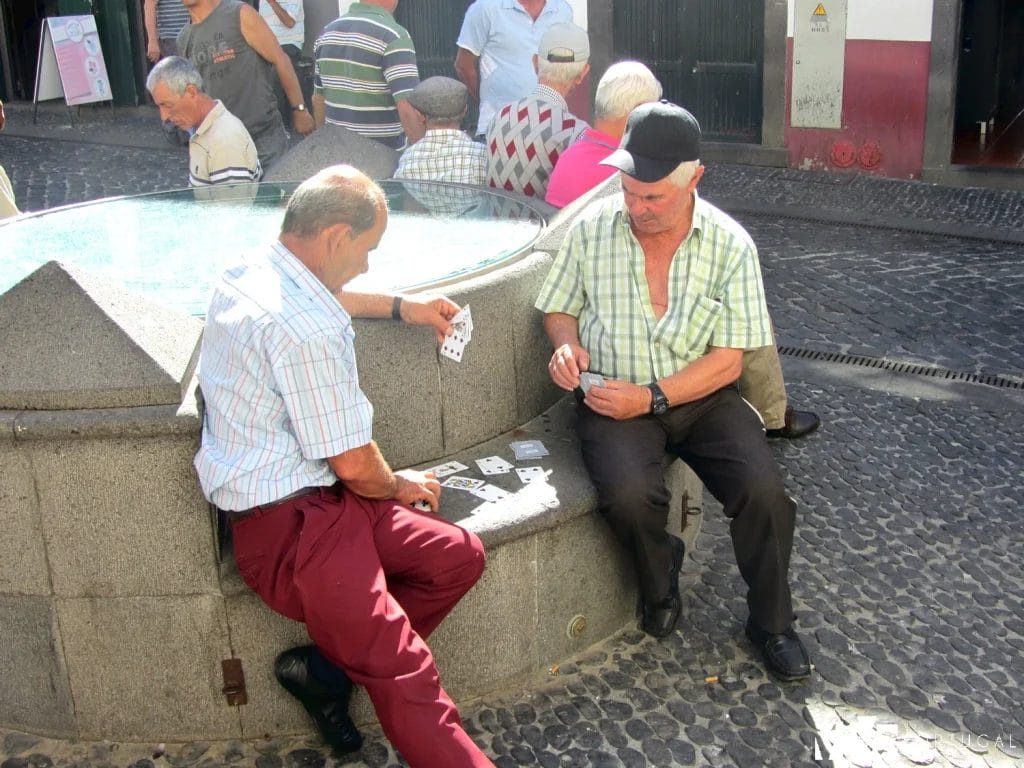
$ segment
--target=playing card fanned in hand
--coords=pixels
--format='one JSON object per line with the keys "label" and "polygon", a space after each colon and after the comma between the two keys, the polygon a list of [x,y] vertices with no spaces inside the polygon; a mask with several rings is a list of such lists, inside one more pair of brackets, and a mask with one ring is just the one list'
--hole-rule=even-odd
{"label": "playing card fanned in hand", "polygon": [[604,379],[601,375],[588,372],[582,372],[580,375],[580,387],[585,394],[587,393],[592,386],[597,386],[602,387],[606,385]]}
{"label": "playing card fanned in hand", "polygon": [[446,336],[441,348],[441,354],[457,362],[461,361],[464,350],[472,336],[473,324],[470,309],[467,304],[451,319],[452,332]]}

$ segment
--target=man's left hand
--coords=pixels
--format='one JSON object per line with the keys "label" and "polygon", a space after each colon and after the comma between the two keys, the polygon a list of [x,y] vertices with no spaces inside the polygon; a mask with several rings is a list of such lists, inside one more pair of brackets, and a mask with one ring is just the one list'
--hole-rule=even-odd
{"label": "man's left hand", "polygon": [[293,110],[293,127],[296,132],[303,136],[311,134],[314,129],[314,121],[312,116],[307,110]]}
{"label": "man's left hand", "polygon": [[623,381],[606,379],[605,386],[591,386],[584,400],[585,404],[597,413],[618,420],[623,420],[651,413],[652,396],[650,390],[646,387]]}
{"label": "man's left hand", "polygon": [[443,343],[446,336],[451,329],[450,321],[460,310],[459,306],[446,297],[436,297],[424,296],[422,297],[403,297],[400,306],[400,312],[402,320],[410,324],[432,326],[435,330],[438,343]]}

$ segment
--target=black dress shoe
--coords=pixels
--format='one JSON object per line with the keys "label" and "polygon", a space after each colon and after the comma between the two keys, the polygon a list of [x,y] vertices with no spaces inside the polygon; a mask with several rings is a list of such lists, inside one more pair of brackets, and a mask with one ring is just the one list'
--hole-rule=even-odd
{"label": "black dress shoe", "polygon": [[669,595],[660,602],[653,604],[645,604],[643,610],[642,629],[649,634],[658,638],[666,637],[673,632],[681,612],[681,601],[679,587],[679,577],[685,553],[685,546],[682,540],[677,537],[670,535],[672,550],[672,562],[669,573]]}
{"label": "black dress shoe", "polygon": [[279,683],[299,701],[313,719],[322,738],[339,754],[358,750],[362,744],[362,736],[348,716],[348,706],[353,684],[340,670],[336,670],[336,680],[331,684],[327,684],[314,676],[309,669],[312,654],[319,653],[313,645],[297,647],[283,652],[277,658],[274,665],[274,674]]}
{"label": "black dress shoe", "polygon": [[791,627],[781,634],[772,634],[763,630],[748,619],[746,626],[746,634],[756,648],[763,654],[767,667],[780,678],[786,681],[795,681],[808,677],[812,671],[809,656],[795,630]]}
{"label": "black dress shoe", "polygon": [[795,439],[809,434],[817,429],[820,425],[820,419],[814,412],[794,410],[791,406],[786,408],[784,419],[784,424],[782,428],[766,430],[766,437],[771,438],[778,438]]}

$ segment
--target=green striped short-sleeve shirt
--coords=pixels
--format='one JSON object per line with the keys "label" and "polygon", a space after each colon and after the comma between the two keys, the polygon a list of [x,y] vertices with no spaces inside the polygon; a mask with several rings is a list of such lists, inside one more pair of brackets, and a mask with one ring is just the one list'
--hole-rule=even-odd
{"label": "green striped short-sleeve shirt", "polygon": [[382,7],[356,2],[351,6],[348,14],[326,25],[314,45],[314,93],[325,98],[325,122],[339,125],[398,150],[405,148],[406,138],[395,102],[406,98],[419,82],[415,49],[410,34]]}
{"label": "green striped short-sleeve shirt", "polygon": [[578,318],[580,342],[591,356],[590,369],[611,378],[642,384],[668,377],[707,353],[709,346],[748,349],[773,344],[756,247],[744,229],[730,217],[695,195],[692,230],[676,251],[669,273],[669,306],[660,320],[656,316],[651,302],[642,247],[630,229],[629,218],[621,195],[594,202],[571,228],[541,290],[536,307],[546,313],[565,313]]}

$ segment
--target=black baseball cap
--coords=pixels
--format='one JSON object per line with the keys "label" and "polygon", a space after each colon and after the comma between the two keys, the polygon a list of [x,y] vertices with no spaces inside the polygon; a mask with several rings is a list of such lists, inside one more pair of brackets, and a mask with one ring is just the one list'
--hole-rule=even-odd
{"label": "black baseball cap", "polygon": [[620,147],[600,163],[618,169],[639,181],[647,183],[658,181],[669,175],[680,163],[699,159],[700,127],[695,117],[685,109],[664,99],[637,106],[629,115]]}

